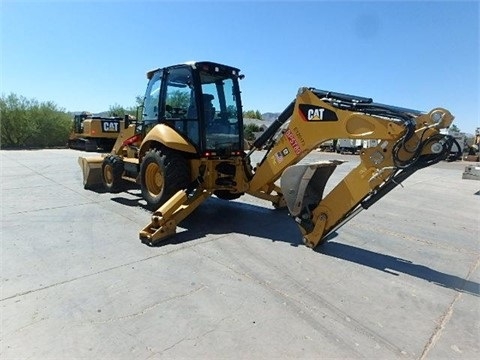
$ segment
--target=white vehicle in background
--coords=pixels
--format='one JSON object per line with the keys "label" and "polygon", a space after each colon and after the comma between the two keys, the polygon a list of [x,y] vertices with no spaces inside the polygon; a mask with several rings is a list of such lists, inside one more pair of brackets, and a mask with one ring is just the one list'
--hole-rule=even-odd
{"label": "white vehicle in background", "polygon": [[318,150],[320,151],[329,152],[335,152],[335,140],[332,139],[330,140],[325,141],[318,146]]}
{"label": "white vehicle in background", "polygon": [[336,147],[336,152],[341,154],[348,153],[355,154],[361,150],[363,146],[363,144],[362,140],[354,139],[338,139]]}

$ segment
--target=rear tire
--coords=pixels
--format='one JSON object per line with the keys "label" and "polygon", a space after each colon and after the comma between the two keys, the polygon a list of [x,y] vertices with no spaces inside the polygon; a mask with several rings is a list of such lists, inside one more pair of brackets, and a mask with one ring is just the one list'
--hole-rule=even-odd
{"label": "rear tire", "polygon": [[115,193],[121,191],[123,187],[123,181],[122,177],[124,170],[124,163],[122,159],[118,156],[114,155],[109,155],[104,158],[102,165],[102,182],[105,189],[109,192]]}
{"label": "rear tire", "polygon": [[190,170],[187,159],[179,152],[166,148],[160,149],[151,149],[145,154],[140,167],[140,180],[142,196],[147,203],[147,208],[152,211],[156,210],[178,191],[186,188],[190,181]]}

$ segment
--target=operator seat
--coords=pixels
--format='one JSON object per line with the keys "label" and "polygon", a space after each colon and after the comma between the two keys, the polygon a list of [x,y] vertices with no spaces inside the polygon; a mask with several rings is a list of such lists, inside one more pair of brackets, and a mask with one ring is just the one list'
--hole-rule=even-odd
{"label": "operator seat", "polygon": [[204,109],[205,123],[208,124],[212,122],[215,115],[215,108],[212,103],[214,96],[210,94],[203,94],[203,103]]}
{"label": "operator seat", "polygon": [[215,108],[212,103],[214,96],[210,94],[203,94],[204,109],[205,119],[209,133],[219,133],[228,134],[230,129],[228,123],[222,122],[221,119],[215,119]]}

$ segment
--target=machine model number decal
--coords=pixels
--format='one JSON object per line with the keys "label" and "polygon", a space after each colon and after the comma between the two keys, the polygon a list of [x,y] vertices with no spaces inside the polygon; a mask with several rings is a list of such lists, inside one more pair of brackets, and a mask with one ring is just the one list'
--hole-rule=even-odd
{"label": "machine model number decal", "polygon": [[299,107],[301,113],[306,121],[338,121],[338,118],[335,112],[331,110],[317,106],[315,106],[304,104],[300,104]]}
{"label": "machine model number decal", "polygon": [[120,126],[118,121],[102,121],[102,131],[105,132],[116,132],[116,133],[120,131]]}
{"label": "machine model number decal", "polygon": [[304,147],[305,145],[305,141],[300,131],[296,126],[294,129],[293,127],[293,132],[295,133],[296,137],[300,142],[301,146]]}
{"label": "machine model number decal", "polygon": [[284,134],[289,142],[293,148],[294,151],[297,155],[301,153],[301,149],[295,136],[291,130],[289,128]]}

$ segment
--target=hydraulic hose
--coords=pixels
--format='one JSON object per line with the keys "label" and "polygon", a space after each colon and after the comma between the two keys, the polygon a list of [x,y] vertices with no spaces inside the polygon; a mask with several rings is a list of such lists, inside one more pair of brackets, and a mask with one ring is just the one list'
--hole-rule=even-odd
{"label": "hydraulic hose", "polygon": [[269,140],[273,137],[281,126],[290,118],[293,113],[294,108],[295,104],[295,100],[291,102],[279,116],[265,131],[253,144],[253,148],[261,149],[265,144]]}

